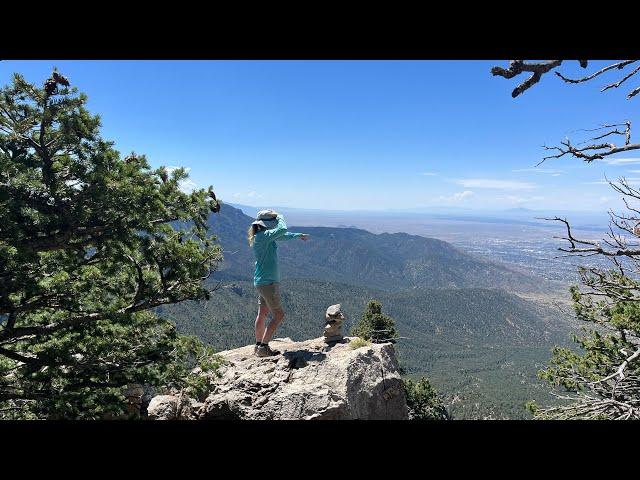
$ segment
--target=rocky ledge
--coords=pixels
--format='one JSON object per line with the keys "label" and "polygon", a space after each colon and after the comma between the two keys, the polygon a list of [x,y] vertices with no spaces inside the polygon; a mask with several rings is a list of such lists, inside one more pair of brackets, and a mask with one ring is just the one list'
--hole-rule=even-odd
{"label": "rocky ledge", "polygon": [[406,400],[393,343],[371,344],[353,348],[356,344],[350,344],[356,337],[344,337],[341,341],[327,343],[325,336],[299,343],[287,338],[274,339],[269,346],[281,353],[275,357],[258,358],[253,353],[253,345],[220,352],[225,361],[215,378],[211,379],[211,392],[203,402],[172,395],[157,396],[152,399],[147,410],[150,419],[230,419],[281,420],[340,420],[409,419]]}

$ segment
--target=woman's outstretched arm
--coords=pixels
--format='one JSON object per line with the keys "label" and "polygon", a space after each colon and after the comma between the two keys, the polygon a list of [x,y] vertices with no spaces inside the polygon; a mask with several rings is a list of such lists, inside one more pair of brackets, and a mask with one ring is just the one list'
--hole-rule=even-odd
{"label": "woman's outstretched arm", "polygon": [[288,232],[288,231],[282,236],[277,238],[277,240],[290,240],[296,238],[302,237],[305,241],[307,239],[304,237],[308,237],[308,234],[293,232]]}
{"label": "woman's outstretched arm", "polygon": [[279,213],[276,218],[277,218],[278,222],[275,228],[263,231],[264,236],[270,240],[289,240],[293,238],[303,237],[304,240],[306,240],[307,234],[300,233],[288,232],[284,217]]}

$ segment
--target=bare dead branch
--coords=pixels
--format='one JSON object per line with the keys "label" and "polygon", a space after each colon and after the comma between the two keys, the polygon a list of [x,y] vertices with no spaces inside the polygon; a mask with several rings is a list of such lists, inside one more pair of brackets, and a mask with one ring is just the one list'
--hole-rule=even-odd
{"label": "bare dead branch", "polygon": [[622,364],[618,367],[614,373],[594,383],[598,383],[605,382],[616,377],[617,377],[621,380],[625,378],[624,371],[629,364],[640,358],[640,347],[631,355],[624,360]]}
{"label": "bare dead branch", "polygon": [[600,91],[603,92],[612,88],[618,88],[620,85],[633,76],[639,71],[640,71],[640,66],[639,66],[634,69],[634,70],[617,82],[607,85]]}
{"label": "bare dead branch", "polygon": [[[491,69],[491,73],[495,76],[502,76],[503,78],[510,79],[524,73],[531,73],[532,75],[525,80],[512,91],[512,97],[516,97],[540,81],[543,75],[554,69],[558,68],[565,60],[530,61],[522,60],[510,60],[508,69],[499,66],[495,66]],[[565,82],[571,84],[575,84],[587,82],[592,80],[607,72],[615,70],[622,70],[627,66],[633,64],[639,60],[624,60],[606,66],[597,71],[583,77],[575,79],[567,77],[558,71],[555,72],[557,76]],[[640,65],[632,71],[616,82],[613,82],[604,86],[601,91],[603,92],[610,89],[617,88],[640,71]],[[629,99],[640,93],[640,87],[636,87],[627,97]],[[582,68],[587,68],[588,64],[588,60],[579,60],[579,63]]]}
{"label": "bare dead branch", "polygon": [[[584,131],[593,131],[600,130],[604,128],[615,128],[614,129],[580,143],[574,146],[569,138],[560,142],[560,146],[549,146],[543,145],[543,148],[548,151],[553,151],[558,153],[545,156],[537,165],[541,164],[548,159],[559,158],[568,155],[581,159],[588,163],[616,154],[640,149],[640,143],[631,144],[631,122],[627,121],[623,124],[618,124],[604,125],[598,128]],[[617,146],[613,143],[594,143],[583,146],[586,142],[592,142],[606,137],[611,135],[620,135],[625,137],[625,144],[622,146]],[[621,131],[614,127],[625,125],[625,130]]]}
{"label": "bare dead branch", "polygon": [[630,99],[639,93],[640,93],[640,87],[637,87],[629,93],[627,97],[627,99]]}
{"label": "bare dead branch", "polygon": [[571,79],[564,76],[559,72],[555,72],[557,76],[559,76],[564,82],[575,84],[589,81],[610,70],[615,69],[622,69],[626,66],[630,64],[634,63],[638,60],[626,60],[613,64],[609,65],[599,70],[588,76],[577,79]]}
{"label": "bare dead branch", "polygon": [[502,76],[503,78],[510,79],[524,72],[531,72],[532,75],[515,88],[512,92],[512,97],[515,98],[535,84],[539,82],[543,75],[562,64],[563,60],[555,60],[532,63],[527,63],[523,60],[512,60],[507,69],[495,65],[490,72],[495,76]]}

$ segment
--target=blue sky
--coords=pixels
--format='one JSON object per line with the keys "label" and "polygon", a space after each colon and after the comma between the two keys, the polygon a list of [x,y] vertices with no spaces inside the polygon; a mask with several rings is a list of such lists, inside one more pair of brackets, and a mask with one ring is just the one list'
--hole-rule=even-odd
{"label": "blue sky", "polygon": [[[542,144],[555,145],[573,130],[629,119],[639,100],[626,100],[627,89],[600,93],[600,88],[613,76],[578,85],[567,85],[552,74],[515,100],[509,96],[517,81],[490,76],[490,67],[507,61],[456,61],[0,61],[0,82],[5,85],[13,72],[20,72],[30,81],[41,83],[55,66],[89,97],[88,108],[101,116],[103,137],[114,141],[121,152],[145,153],[152,165],[184,166],[190,169],[191,183],[184,187],[213,185],[220,198],[233,203],[327,209],[374,209],[452,206],[480,209],[524,207],[535,209],[603,210],[620,205],[610,186],[602,185],[605,173],[611,180],[623,175],[640,184],[640,156],[620,155],[618,163],[595,162],[589,166],[573,159],[551,160],[533,169],[544,155]],[[567,76],[585,74],[575,63],[563,68]],[[594,62],[589,71],[605,63]]]}

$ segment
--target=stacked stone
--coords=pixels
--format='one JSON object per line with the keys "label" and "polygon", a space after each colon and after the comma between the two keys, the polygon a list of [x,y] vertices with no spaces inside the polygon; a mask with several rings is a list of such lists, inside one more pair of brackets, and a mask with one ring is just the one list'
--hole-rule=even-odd
{"label": "stacked stone", "polygon": [[325,320],[324,335],[326,344],[340,341],[343,339],[342,327],[345,317],[341,311],[341,304],[336,304],[327,308],[325,316]]}

